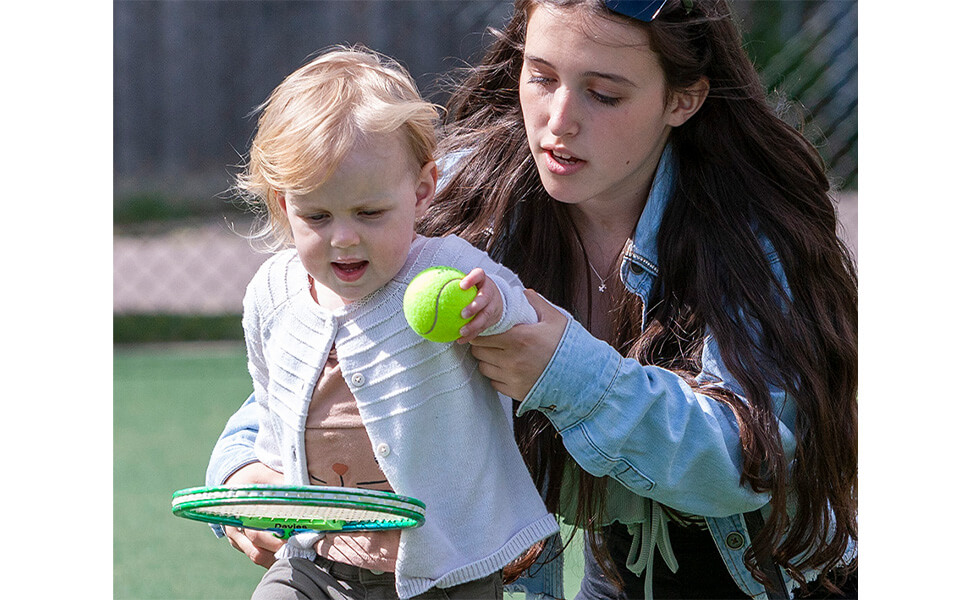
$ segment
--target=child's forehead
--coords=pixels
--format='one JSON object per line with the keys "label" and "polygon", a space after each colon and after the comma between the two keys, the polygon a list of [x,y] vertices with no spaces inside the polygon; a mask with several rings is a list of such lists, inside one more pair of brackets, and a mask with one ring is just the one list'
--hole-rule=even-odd
{"label": "child's forehead", "polygon": [[291,195],[299,204],[310,205],[352,206],[379,200],[388,201],[397,196],[391,192],[402,186],[413,182],[419,169],[405,144],[389,136],[382,139],[374,138],[367,143],[355,144],[331,170],[327,176],[309,193]]}
{"label": "child's forehead", "polygon": [[352,154],[356,151],[363,155],[370,155],[382,157],[388,160],[400,160],[406,163],[413,163],[420,160],[409,143],[405,127],[401,127],[396,130],[388,132],[368,132],[362,131],[358,132],[348,154]]}
{"label": "child's forehead", "polygon": [[399,157],[408,157],[409,151],[402,128],[389,132],[376,132],[358,131],[349,150],[348,155],[354,154],[379,156],[389,160]]}
{"label": "child's forehead", "polygon": [[383,180],[397,181],[415,173],[421,167],[401,134],[395,133],[380,133],[362,134],[331,169],[331,175],[322,182],[322,186],[337,176],[364,176],[376,184]]}

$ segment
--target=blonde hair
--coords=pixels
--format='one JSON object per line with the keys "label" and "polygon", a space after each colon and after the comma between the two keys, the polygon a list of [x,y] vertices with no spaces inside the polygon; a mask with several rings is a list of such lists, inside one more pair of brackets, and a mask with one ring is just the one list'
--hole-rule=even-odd
{"label": "blonde hair", "polygon": [[258,214],[265,217],[257,222],[252,238],[267,241],[272,250],[290,243],[290,234],[285,215],[275,198],[276,192],[309,193],[326,181],[357,142],[367,135],[398,133],[414,160],[415,174],[435,156],[438,107],[423,100],[412,78],[401,65],[392,59],[365,48],[337,46],[321,53],[287,77],[256,110],[261,113],[244,169],[236,178],[235,191]]}

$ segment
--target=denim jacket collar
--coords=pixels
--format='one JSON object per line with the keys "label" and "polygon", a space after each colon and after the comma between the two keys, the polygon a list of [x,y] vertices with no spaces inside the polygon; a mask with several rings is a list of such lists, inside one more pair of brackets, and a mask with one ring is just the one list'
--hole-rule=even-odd
{"label": "denim jacket collar", "polygon": [[675,182],[676,162],[671,146],[668,144],[661,155],[645,207],[640,217],[632,240],[628,241],[621,264],[621,279],[628,290],[644,298],[648,297],[653,282],[659,273],[658,260],[657,235]]}

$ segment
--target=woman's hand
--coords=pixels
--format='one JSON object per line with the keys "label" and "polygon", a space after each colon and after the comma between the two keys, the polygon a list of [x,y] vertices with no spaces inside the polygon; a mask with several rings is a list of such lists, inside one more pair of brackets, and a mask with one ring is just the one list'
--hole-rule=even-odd
{"label": "woman's hand", "polygon": [[[224,529],[231,546],[243,553],[255,563],[267,569],[274,564],[276,551],[280,549],[285,542],[269,532],[225,526]],[[239,486],[257,484],[267,484],[280,485],[284,482],[282,474],[273,470],[258,461],[247,465],[234,472],[224,483],[228,486]]]}
{"label": "woman's hand", "polygon": [[489,379],[496,390],[514,399],[522,401],[534,385],[550,361],[569,321],[558,309],[532,290],[526,290],[526,296],[538,315],[538,324],[518,324],[505,333],[489,336],[480,336],[470,341],[472,355],[479,360],[479,371]]}

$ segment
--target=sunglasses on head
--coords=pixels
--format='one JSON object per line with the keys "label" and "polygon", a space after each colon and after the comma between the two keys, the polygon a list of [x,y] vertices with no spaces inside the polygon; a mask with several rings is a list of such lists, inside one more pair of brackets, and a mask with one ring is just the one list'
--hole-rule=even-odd
{"label": "sunglasses on head", "polygon": [[[604,0],[604,4],[613,12],[645,22],[650,22],[654,20],[665,5],[668,0]],[[683,4],[688,14],[693,7],[693,0],[685,0]]]}
{"label": "sunglasses on head", "polygon": [[668,0],[603,0],[606,7],[616,13],[645,22],[649,22],[655,19]]}

